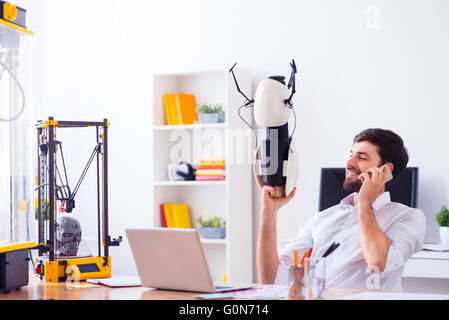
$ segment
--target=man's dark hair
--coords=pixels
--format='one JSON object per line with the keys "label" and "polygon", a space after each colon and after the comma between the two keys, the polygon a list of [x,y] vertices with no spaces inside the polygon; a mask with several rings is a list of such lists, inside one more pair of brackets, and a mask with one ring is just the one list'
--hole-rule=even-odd
{"label": "man's dark hair", "polygon": [[407,150],[404,145],[402,138],[391,130],[386,130],[377,128],[373,129],[367,129],[356,135],[353,142],[356,143],[364,141],[367,141],[377,146],[380,157],[381,157],[382,165],[386,163],[391,163],[395,166],[392,173],[395,181],[403,173],[407,166],[409,158]]}

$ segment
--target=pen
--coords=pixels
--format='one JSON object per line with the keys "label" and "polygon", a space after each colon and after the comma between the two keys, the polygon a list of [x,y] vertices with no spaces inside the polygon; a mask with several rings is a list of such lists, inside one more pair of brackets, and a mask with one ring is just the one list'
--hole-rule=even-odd
{"label": "pen", "polygon": [[311,248],[305,252],[302,257],[301,260],[300,265],[301,263],[301,267],[304,267],[304,264],[305,258],[309,258],[312,252],[312,248]]}
{"label": "pen", "polygon": [[305,251],[302,256],[302,257],[300,262],[298,266],[298,251],[295,249],[293,249],[293,261],[292,280],[293,282],[290,288],[288,296],[295,299],[300,298],[301,296],[302,289],[304,285],[303,279],[304,275],[304,262],[305,258],[310,256],[312,249]]}
{"label": "pen", "polygon": [[312,256],[313,248],[310,248],[309,255],[308,253],[308,258],[310,258]]}
{"label": "pen", "polygon": [[294,262],[294,268],[297,268],[298,254],[296,250],[294,248],[293,252]]}
{"label": "pen", "polygon": [[341,245],[339,244],[334,242],[326,251],[323,255],[322,257],[324,258],[328,256],[336,249]]}

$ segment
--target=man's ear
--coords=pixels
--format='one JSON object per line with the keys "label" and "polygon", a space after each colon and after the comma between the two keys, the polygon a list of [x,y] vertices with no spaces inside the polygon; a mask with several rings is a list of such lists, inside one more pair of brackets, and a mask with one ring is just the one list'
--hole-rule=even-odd
{"label": "man's ear", "polygon": [[394,166],[393,163],[389,163],[391,162],[387,163],[387,164],[389,168],[391,173],[393,173]]}
{"label": "man's ear", "polygon": [[390,172],[393,173],[394,166],[395,165],[390,162],[386,163],[388,164],[388,168],[390,168]]}

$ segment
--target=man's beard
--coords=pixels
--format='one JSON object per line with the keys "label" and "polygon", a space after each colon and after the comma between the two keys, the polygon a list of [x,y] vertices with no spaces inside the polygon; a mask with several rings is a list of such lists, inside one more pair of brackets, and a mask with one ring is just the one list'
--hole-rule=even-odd
{"label": "man's beard", "polygon": [[363,184],[363,182],[362,181],[358,179],[355,181],[348,181],[346,178],[343,184],[344,191],[345,190],[351,192],[359,192]]}
{"label": "man's beard", "polygon": [[[363,184],[363,182],[359,179],[354,180],[356,181],[352,181],[347,178],[344,179],[343,186],[344,190],[348,191],[349,192],[359,192]],[[347,168],[347,170],[359,171],[359,175],[361,173],[360,171],[354,168]]]}

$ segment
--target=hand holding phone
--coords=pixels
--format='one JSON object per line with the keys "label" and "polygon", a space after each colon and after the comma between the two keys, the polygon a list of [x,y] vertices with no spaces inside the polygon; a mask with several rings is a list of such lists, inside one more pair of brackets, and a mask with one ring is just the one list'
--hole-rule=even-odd
{"label": "hand holding phone", "polygon": [[[385,183],[386,183],[390,181],[394,178],[392,174],[388,165],[389,164],[385,164],[381,166],[380,165],[379,169],[386,172],[386,178]],[[364,180],[364,177],[362,176],[360,178],[363,184]],[[368,172],[369,175],[372,176],[371,172]]]}
{"label": "hand holding phone", "polygon": [[[360,180],[362,184],[359,193],[358,201],[361,203],[368,203],[370,206],[385,190],[385,184],[393,179],[393,176],[387,163],[377,168],[372,168],[367,171],[360,176]],[[369,181],[364,181],[364,177],[365,178],[369,176]],[[383,175],[379,175],[381,171]]]}

